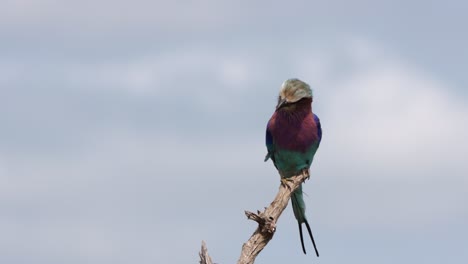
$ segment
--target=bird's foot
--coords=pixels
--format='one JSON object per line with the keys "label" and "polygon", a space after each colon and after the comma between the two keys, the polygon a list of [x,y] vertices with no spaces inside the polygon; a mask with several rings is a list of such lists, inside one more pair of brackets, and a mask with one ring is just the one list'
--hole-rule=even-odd
{"label": "bird's foot", "polygon": [[306,176],[305,177],[304,181],[305,180],[311,179],[310,178],[310,174],[309,169],[303,169],[302,171],[302,175]]}
{"label": "bird's foot", "polygon": [[290,190],[291,188],[289,184],[287,183],[292,182],[292,179],[288,178],[281,178],[281,184],[286,187]]}

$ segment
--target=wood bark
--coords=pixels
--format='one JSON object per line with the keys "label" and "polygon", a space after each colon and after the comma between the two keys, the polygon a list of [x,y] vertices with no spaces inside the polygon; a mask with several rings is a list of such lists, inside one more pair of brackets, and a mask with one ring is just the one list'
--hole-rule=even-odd
{"label": "wood bark", "polygon": [[205,241],[202,241],[202,243],[201,250],[199,254],[200,258],[200,264],[213,264],[213,263],[210,256],[209,257]]}
{"label": "wood bark", "polygon": [[[267,206],[263,212],[258,211],[254,213],[247,211],[244,212],[248,219],[258,222],[258,227],[246,243],[243,244],[241,254],[237,264],[252,264],[258,255],[265,247],[272,238],[276,230],[276,223],[284,210],[286,208],[292,194],[305,180],[309,178],[309,170],[305,170],[300,174],[286,179],[282,179],[278,192],[275,198],[268,207]],[[200,258],[202,258],[203,251],[211,262],[207,252],[205,243],[202,241],[202,252],[200,252]],[[200,261],[201,264],[206,263],[212,263],[210,262],[204,262]]]}

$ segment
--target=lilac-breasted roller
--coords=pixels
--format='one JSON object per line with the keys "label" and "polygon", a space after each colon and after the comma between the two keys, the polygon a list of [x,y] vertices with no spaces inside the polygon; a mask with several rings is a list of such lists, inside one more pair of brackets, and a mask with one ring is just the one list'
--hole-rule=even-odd
{"label": "lilac-breasted roller", "polygon": [[[277,104],[276,109],[267,125],[266,136],[266,146],[268,151],[265,161],[270,158],[281,176],[282,180],[286,179],[292,176],[300,174],[304,170],[308,170],[312,163],[315,154],[320,144],[322,132],[319,118],[312,111],[312,102],[313,98],[312,91],[308,84],[298,79],[288,79],[283,84],[280,91]],[[305,224],[314,246],[315,251],[317,256],[319,256],[311,230],[305,214],[305,204],[303,198],[302,185],[292,195],[291,199],[294,215],[298,222],[302,248],[305,255],[306,253],[303,239],[302,228],[302,224]]]}

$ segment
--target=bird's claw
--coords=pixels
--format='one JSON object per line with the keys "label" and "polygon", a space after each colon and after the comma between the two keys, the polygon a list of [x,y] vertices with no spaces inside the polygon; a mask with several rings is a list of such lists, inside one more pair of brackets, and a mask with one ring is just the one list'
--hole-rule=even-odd
{"label": "bird's claw", "polygon": [[289,182],[293,181],[292,180],[288,178],[281,178],[281,184],[286,187],[290,190],[291,188],[288,183]]}
{"label": "bird's claw", "polygon": [[308,169],[303,169],[302,171],[302,175],[305,175],[306,176],[304,180],[306,180],[310,179],[310,173]]}
{"label": "bird's claw", "polygon": [[[291,188],[289,184],[289,182],[293,182],[293,179],[281,176],[281,185],[282,185],[286,187],[290,190],[291,190]],[[305,178],[304,181],[309,179],[310,177],[309,169],[305,168],[303,170],[302,168],[301,174],[306,177]]]}

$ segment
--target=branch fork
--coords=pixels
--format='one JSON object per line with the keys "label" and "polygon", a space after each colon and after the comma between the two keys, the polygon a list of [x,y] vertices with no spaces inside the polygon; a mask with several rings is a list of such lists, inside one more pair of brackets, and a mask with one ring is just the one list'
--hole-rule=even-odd
{"label": "branch fork", "polygon": [[257,209],[257,213],[253,213],[249,211],[245,211],[245,214],[249,220],[251,220],[255,221],[259,224],[259,228],[261,233],[266,236],[271,235],[269,236],[273,236],[276,230],[276,222],[274,218],[270,216],[265,215],[265,213],[258,210]]}

